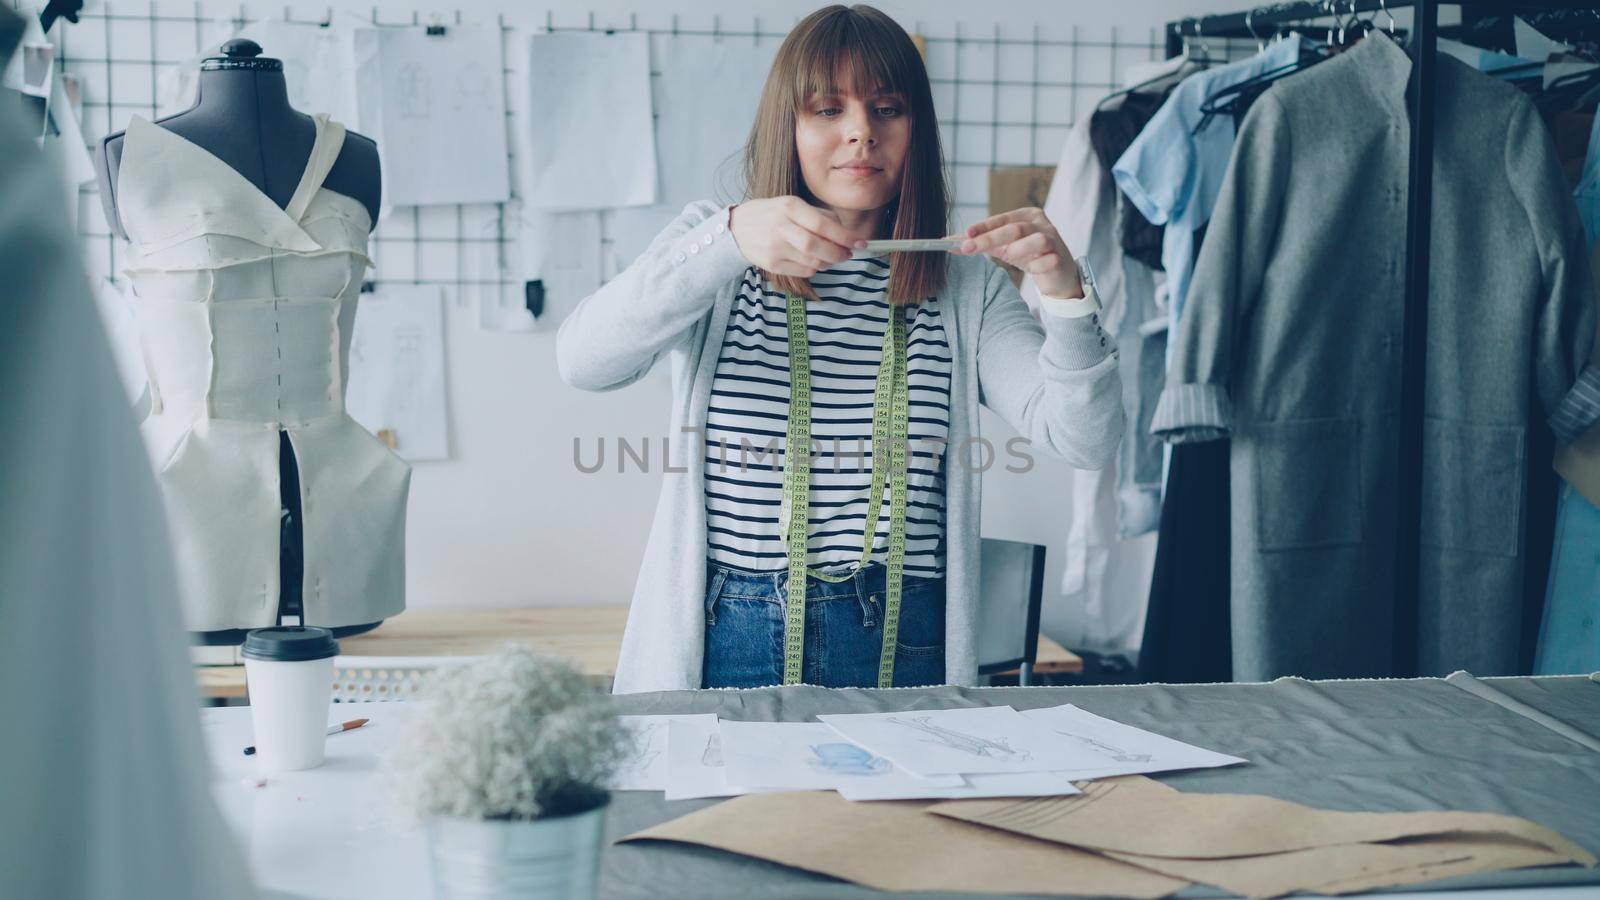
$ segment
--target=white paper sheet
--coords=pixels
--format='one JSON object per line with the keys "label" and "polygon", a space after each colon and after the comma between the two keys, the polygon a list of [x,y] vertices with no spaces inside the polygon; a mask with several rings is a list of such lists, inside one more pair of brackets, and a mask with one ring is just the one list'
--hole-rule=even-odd
{"label": "white paper sheet", "polygon": [[654,42],[659,75],[655,88],[655,129],[659,200],[654,205],[616,210],[607,220],[615,271],[631,263],[690,202],[704,199],[726,204],[737,201],[742,193],[743,151],[767,74],[778,45],[776,41],[752,42],[708,37],[659,35]]}
{"label": "white paper sheet", "polygon": [[726,780],[721,738],[715,716],[709,716],[710,721],[704,721],[698,716],[686,721],[668,721],[668,776],[664,799],[671,800],[727,797],[773,790],[747,788],[731,785]]}
{"label": "white paper sheet", "polygon": [[668,778],[668,727],[671,722],[697,723],[715,728],[717,720],[716,714],[695,715],[625,715],[617,718],[630,733],[634,742],[631,751],[619,766],[610,784],[612,790],[662,791],[666,789]]}
{"label": "white paper sheet", "polygon": [[[515,258],[507,261],[503,276],[517,285],[513,289],[483,291],[479,298],[479,327],[496,331],[532,331],[553,328],[586,296],[602,284],[600,214],[589,211],[554,213],[529,210],[513,200],[505,209],[507,228],[515,237]],[[529,281],[540,281],[544,290],[543,310],[537,319],[527,309],[522,284]],[[479,243],[488,252],[499,252],[498,245]]]}
{"label": "white paper sheet", "polygon": [[375,434],[386,429],[394,433],[396,454],[409,461],[445,459],[449,456],[446,401],[442,303],[441,287],[390,285],[360,298],[350,348],[350,376],[345,405],[351,417]]}
{"label": "white paper sheet", "polygon": [[0,85],[37,98],[50,98],[55,68],[55,46],[49,41],[36,15],[26,15],[23,33],[6,67],[0,74]]}
{"label": "white paper sheet", "polygon": [[451,26],[441,35],[428,35],[423,27],[361,29],[354,34],[354,50],[360,131],[377,141],[383,167],[384,209],[396,206],[505,202],[510,196],[502,44],[500,26]]}
{"label": "white paper sheet", "polygon": [[226,19],[204,21],[200,26],[207,34],[200,42],[205,49],[188,60],[163,72],[158,85],[158,116],[165,116],[186,110],[194,106],[200,63],[204,57],[219,55],[218,45],[232,36],[253,40],[263,47],[263,57],[281,60],[290,104],[298,111],[309,114],[324,113],[353,130],[359,130],[353,34],[358,30],[371,30],[361,19],[346,14],[335,15],[326,27],[319,23],[267,20],[251,23],[234,32]]}
{"label": "white paper sheet", "polygon": [[[555,32],[530,35],[528,76],[529,112],[523,127],[528,146],[523,197],[529,208],[543,210],[595,209],[653,204],[657,198],[655,143],[652,122],[649,40],[644,33]],[[724,72],[724,79],[739,76]]]}
{"label": "white paper sheet", "polygon": [[910,772],[921,775],[1044,772],[1091,768],[1102,764],[1103,757],[1080,745],[1060,740],[1060,736],[1008,706],[882,713],[823,715],[817,717],[849,739],[895,762]]}
{"label": "white paper sheet", "polygon": [[299,111],[308,114],[324,113],[353,130],[359,121],[354,61],[354,33],[359,30],[342,23],[325,27],[316,24],[265,21],[252,24],[242,31],[242,35],[261,44],[265,56],[279,59],[283,63],[285,80],[291,105]]}
{"label": "white paper sheet", "polygon": [[720,721],[719,725],[727,781],[743,786],[787,790],[818,790],[841,789],[847,785],[910,792],[910,796],[933,796],[918,791],[964,786],[961,776],[918,777],[842,737],[829,726],[818,723]]}
{"label": "white paper sheet", "polygon": [[51,79],[51,99],[49,114],[54,128],[44,136],[42,149],[47,156],[51,157],[64,177],[66,207],[74,230],[78,228],[80,186],[96,179],[96,173],[81,128],[82,107],[81,103],[82,85],[77,76],[64,72],[61,76]]}
{"label": "white paper sheet", "polygon": [[1093,714],[1069,704],[1026,711],[1020,714],[1062,736],[1100,758],[1096,769],[1063,772],[1077,780],[1111,776],[1227,766],[1244,763],[1248,760],[1194,746]]}
{"label": "white paper sheet", "polygon": [[1513,30],[1516,55],[1525,59],[1543,61],[1552,55],[1562,53],[1568,50],[1567,46],[1544,35],[1520,17],[1514,17]]}
{"label": "white paper sheet", "polygon": [[109,279],[97,279],[95,294],[96,305],[105,328],[114,358],[130,404],[137,404],[146,391],[148,378],[140,342],[134,306],[119,285]]}
{"label": "white paper sheet", "polygon": [[[24,19],[24,32],[8,64],[0,75],[0,85],[36,99],[24,103],[30,127],[39,126],[34,133],[45,156],[52,159],[54,166],[64,179],[64,202],[75,230],[77,225],[79,185],[94,179],[95,173],[81,130],[81,92],[76,80],[70,85],[74,90],[69,93],[67,80],[76,76],[57,77],[56,49],[42,30],[37,15],[26,15]],[[36,118],[41,108],[44,119]]]}
{"label": "white paper sheet", "polygon": [[962,776],[966,784],[956,787],[899,789],[896,785],[855,783],[840,786],[838,792],[848,800],[858,801],[923,799],[973,799],[1007,797],[1063,796],[1081,793],[1068,776],[1057,773],[1003,773],[999,774],[979,774]]}

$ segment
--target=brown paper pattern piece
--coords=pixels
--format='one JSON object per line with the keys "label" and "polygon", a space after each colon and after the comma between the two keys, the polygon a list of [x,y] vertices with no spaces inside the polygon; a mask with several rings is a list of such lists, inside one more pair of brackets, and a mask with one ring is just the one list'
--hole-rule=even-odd
{"label": "brown paper pattern piece", "polygon": [[745,795],[624,837],[619,842],[653,840],[695,844],[762,859],[887,891],[938,891],[1158,898],[1184,888],[1188,882],[1096,854],[926,814],[928,801],[850,802],[832,792],[790,792]]}
{"label": "brown paper pattern piece", "polygon": [[1274,798],[1254,795],[1183,793],[1140,775],[1086,783],[1081,795],[1017,800],[948,801],[931,807],[933,813],[1083,848],[1174,858],[1216,858],[1250,856],[1337,845],[1378,842],[1437,835],[1486,834],[1514,837],[1548,848],[1567,859],[1592,867],[1596,857],[1552,830],[1521,818],[1491,813],[1440,811],[1375,813],[1322,810]]}

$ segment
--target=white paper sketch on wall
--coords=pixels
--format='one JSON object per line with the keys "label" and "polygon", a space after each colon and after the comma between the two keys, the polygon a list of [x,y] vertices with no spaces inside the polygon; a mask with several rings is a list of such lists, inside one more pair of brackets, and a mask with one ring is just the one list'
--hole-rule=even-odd
{"label": "white paper sketch on wall", "polygon": [[[764,82],[779,43],[776,39],[753,42],[720,40],[702,35],[660,35],[651,39],[657,75],[653,80],[658,197],[653,205],[616,209],[609,218],[610,256],[605,262],[608,276],[633,262],[656,236],[692,201],[709,200],[720,204],[736,201],[743,193],[743,153]],[[728,77],[727,73],[747,73],[750,77]]]}
{"label": "white paper sketch on wall", "polygon": [[[582,299],[601,286],[601,237],[600,214],[592,211],[546,213],[513,201],[503,205],[497,217],[483,222],[461,258],[467,282],[457,301],[477,304],[479,326],[486,330],[508,332],[553,331]],[[526,282],[538,282],[542,290],[542,307],[537,318],[528,310]]]}
{"label": "white paper sketch on wall", "polygon": [[376,435],[392,437],[395,453],[409,461],[445,459],[449,457],[441,287],[390,285],[377,292],[360,295],[349,351],[349,383],[346,393],[346,409],[354,419]]}
{"label": "white paper sketch on wall", "polygon": [[361,131],[356,96],[355,31],[374,31],[363,19],[340,11],[327,24],[266,19],[238,28],[227,15],[196,22],[196,38],[203,49],[177,65],[162,67],[157,86],[157,115],[164,116],[187,110],[195,104],[201,59],[216,55],[217,47],[231,37],[247,38],[261,45],[264,57],[280,60],[291,106],[306,114],[325,113],[353,130]]}
{"label": "white paper sketch on wall", "polygon": [[420,64],[412,62],[401,66],[396,76],[398,110],[401,117],[413,119],[431,119],[431,93],[428,73]]}
{"label": "white paper sketch on wall", "polygon": [[456,73],[456,90],[451,100],[458,111],[470,111],[475,112],[492,111],[494,106],[491,94],[493,81],[497,76],[490,73],[480,64],[473,62],[465,66]]}
{"label": "white paper sketch on wall", "polygon": [[438,35],[419,27],[367,28],[356,33],[355,48],[360,131],[377,141],[383,164],[385,207],[450,204],[501,203],[511,199],[503,69],[502,29],[497,25],[451,25]]}
{"label": "white paper sketch on wall", "polygon": [[[559,32],[528,35],[527,73],[521,84],[527,88],[529,114],[518,130],[523,199],[529,208],[548,211],[590,210],[653,204],[657,198],[656,148],[652,110],[651,54],[648,36],[642,33]],[[731,72],[719,77],[740,77]]]}

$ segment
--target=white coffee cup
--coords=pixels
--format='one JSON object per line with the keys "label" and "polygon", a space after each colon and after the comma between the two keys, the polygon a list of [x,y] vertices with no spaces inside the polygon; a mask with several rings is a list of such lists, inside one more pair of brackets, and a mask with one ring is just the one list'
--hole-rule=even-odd
{"label": "white coffee cup", "polygon": [[333,661],[339,646],[328,629],[310,626],[283,626],[249,631],[243,649],[258,766],[261,772],[280,772],[313,768],[323,764],[333,675]]}

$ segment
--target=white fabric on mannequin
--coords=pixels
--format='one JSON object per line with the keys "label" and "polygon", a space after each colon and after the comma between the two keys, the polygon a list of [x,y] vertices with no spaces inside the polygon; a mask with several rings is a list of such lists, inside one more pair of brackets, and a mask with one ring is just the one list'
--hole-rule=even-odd
{"label": "white fabric on mannequin", "polygon": [[8,523],[0,548],[0,714],[6,733],[0,751],[0,898],[109,897],[224,900],[254,896],[247,869],[209,792],[209,762],[203,750],[198,719],[199,702],[185,648],[171,556],[161,505],[61,202],[60,177],[38,154],[8,103],[0,106],[0,248],[0,271],[7,272],[7,325],[0,329],[0,409],[9,425],[0,446],[0,504]]}
{"label": "white fabric on mannequin", "polygon": [[194,632],[259,627],[275,623],[279,596],[280,430],[288,433],[299,466],[304,548],[303,600],[305,624],[340,626],[379,621],[404,610],[404,527],[410,468],[344,412],[351,335],[367,256],[370,216],[361,202],[321,186],[343,145],[344,127],[318,115],[315,142],[302,179],[285,210],[229,165],[190,141],[136,116],[126,132],[118,183],[119,212],[131,240],[126,273],[135,286],[140,335],[148,365],[153,408],[142,429],[172,527],[185,620]]}

